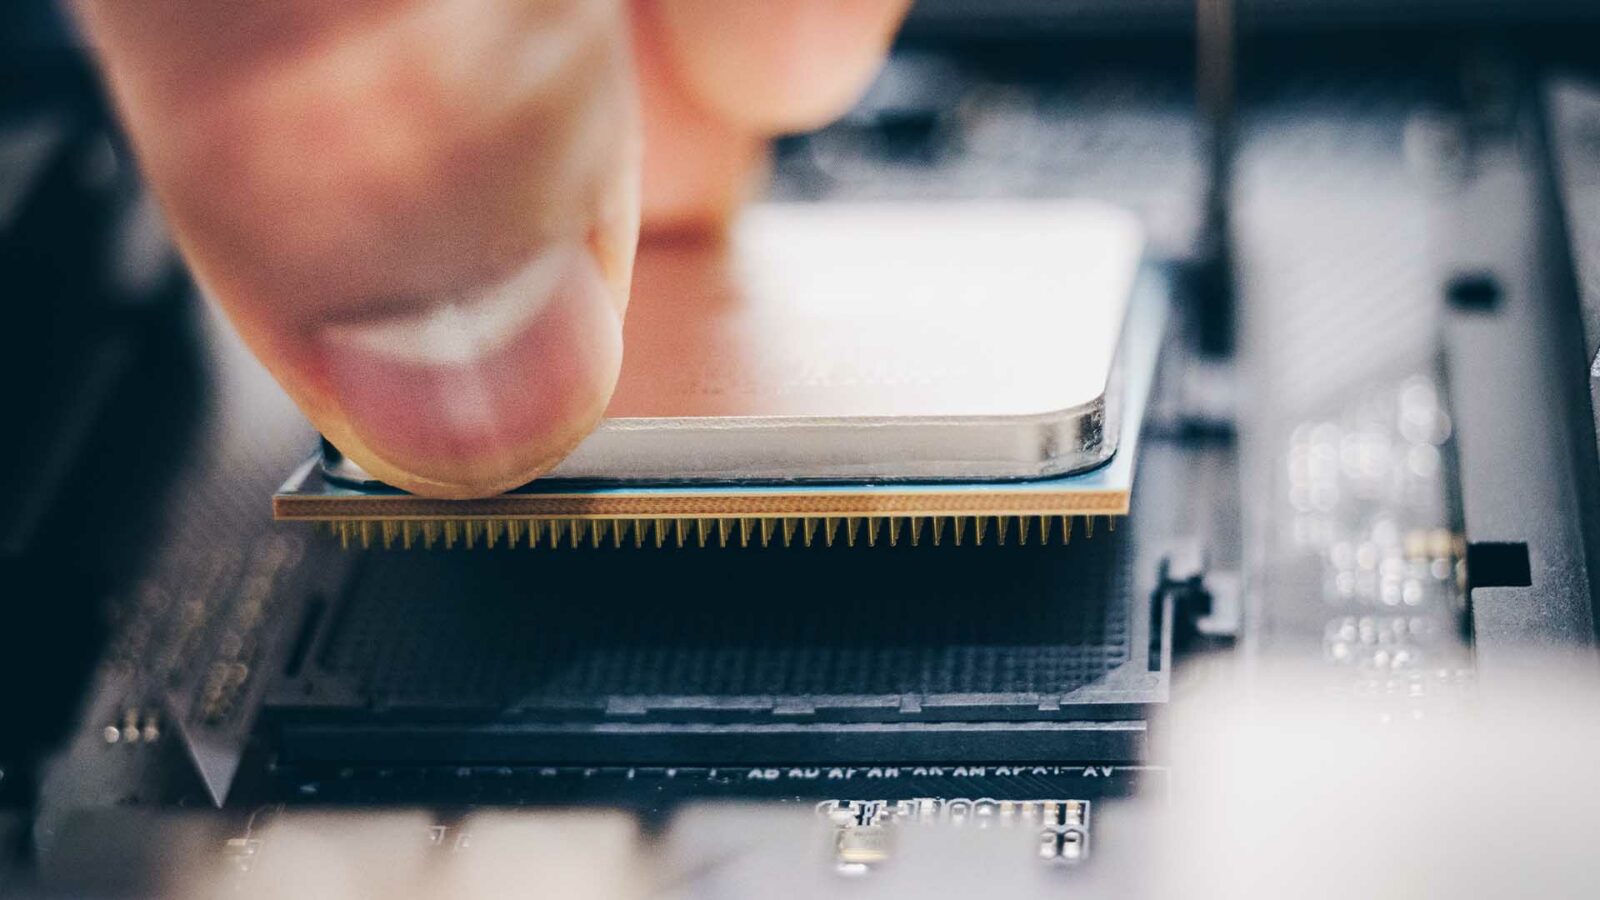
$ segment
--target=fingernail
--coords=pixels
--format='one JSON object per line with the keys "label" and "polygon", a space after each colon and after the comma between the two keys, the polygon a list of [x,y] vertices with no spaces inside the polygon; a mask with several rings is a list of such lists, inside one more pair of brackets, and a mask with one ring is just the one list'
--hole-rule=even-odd
{"label": "fingernail", "polygon": [[620,319],[598,268],[587,251],[577,244],[549,247],[512,276],[488,288],[433,304],[425,310],[324,326],[318,336],[329,384],[353,430],[385,462],[431,481],[461,483],[501,480],[533,465],[553,465],[556,455],[570,448],[605,405],[620,362]]}

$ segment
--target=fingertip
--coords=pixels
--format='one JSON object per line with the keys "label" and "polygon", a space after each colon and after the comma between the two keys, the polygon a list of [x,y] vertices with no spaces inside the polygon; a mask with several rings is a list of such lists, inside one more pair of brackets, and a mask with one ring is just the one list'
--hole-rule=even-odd
{"label": "fingertip", "polygon": [[524,0],[377,0],[332,4],[312,0],[235,4],[77,0],[125,124],[193,271],[258,356],[321,432],[357,462],[390,484],[434,497],[484,496],[516,486],[551,468],[599,422],[620,368],[620,329],[639,224],[638,127],[620,0],[529,3]]}
{"label": "fingertip", "polygon": [[616,295],[586,249],[563,247],[548,250],[506,281],[471,297],[381,318],[328,324],[318,328],[307,381],[321,388],[320,402],[306,404],[315,424],[348,456],[388,483],[424,495],[450,498],[484,496],[517,487],[550,469],[587,435],[599,420],[615,386],[621,359],[621,319]]}
{"label": "fingertip", "polygon": [[877,71],[910,4],[908,0],[789,0],[783,3],[729,3],[724,0],[639,0],[640,13],[658,27],[677,73],[705,105],[746,128],[770,134],[817,128],[847,110]]}
{"label": "fingertip", "polygon": [[736,209],[756,189],[766,156],[766,139],[708,109],[683,83],[673,65],[658,23],[644,9],[632,22],[644,154],[641,161],[642,230],[650,234],[704,232],[721,228],[732,218]]}

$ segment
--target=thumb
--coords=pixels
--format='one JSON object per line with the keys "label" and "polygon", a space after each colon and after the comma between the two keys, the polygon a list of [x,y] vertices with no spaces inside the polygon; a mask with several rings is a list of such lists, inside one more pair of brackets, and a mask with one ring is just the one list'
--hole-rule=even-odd
{"label": "thumb", "polygon": [[78,0],[78,17],[96,48],[133,143],[197,278],[316,427],[350,457],[388,483],[433,496],[487,495],[521,484],[553,465],[595,426],[611,394],[621,361],[621,323],[638,229],[638,138],[622,8],[616,0],[276,0],[242,3],[196,3],[191,0]]}

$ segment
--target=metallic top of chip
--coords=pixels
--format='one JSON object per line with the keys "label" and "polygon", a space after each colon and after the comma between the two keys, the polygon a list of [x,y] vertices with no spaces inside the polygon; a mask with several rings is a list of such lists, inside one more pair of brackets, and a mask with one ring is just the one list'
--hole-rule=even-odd
{"label": "metallic top of chip", "polygon": [[[616,393],[599,428],[547,476],[558,480],[674,482],[976,480],[1044,477],[1082,471],[1107,461],[1116,449],[1116,349],[1143,249],[1142,229],[1130,214],[1106,205],[1066,201],[851,204],[769,204],[748,210],[725,245],[688,241],[648,244],[640,251],[625,329],[625,361]],[[348,481],[362,481],[362,473],[346,461],[328,473]]]}

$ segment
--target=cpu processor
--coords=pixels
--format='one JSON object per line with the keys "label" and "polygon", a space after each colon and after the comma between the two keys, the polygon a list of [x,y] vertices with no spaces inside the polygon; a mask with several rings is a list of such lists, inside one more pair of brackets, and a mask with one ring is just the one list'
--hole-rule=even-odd
{"label": "cpu processor", "polygon": [[278,518],[332,522],[345,539],[367,544],[567,545],[796,543],[1064,539],[1077,519],[1126,513],[1133,455],[1165,315],[1165,297],[1142,266],[1143,240],[1137,220],[1121,210],[1088,202],[773,204],[749,210],[727,241],[650,242],[641,248],[624,336],[624,365],[614,397],[599,428],[548,475],[510,493],[474,501],[415,497],[377,482],[330,446],[300,469],[274,498]]}

